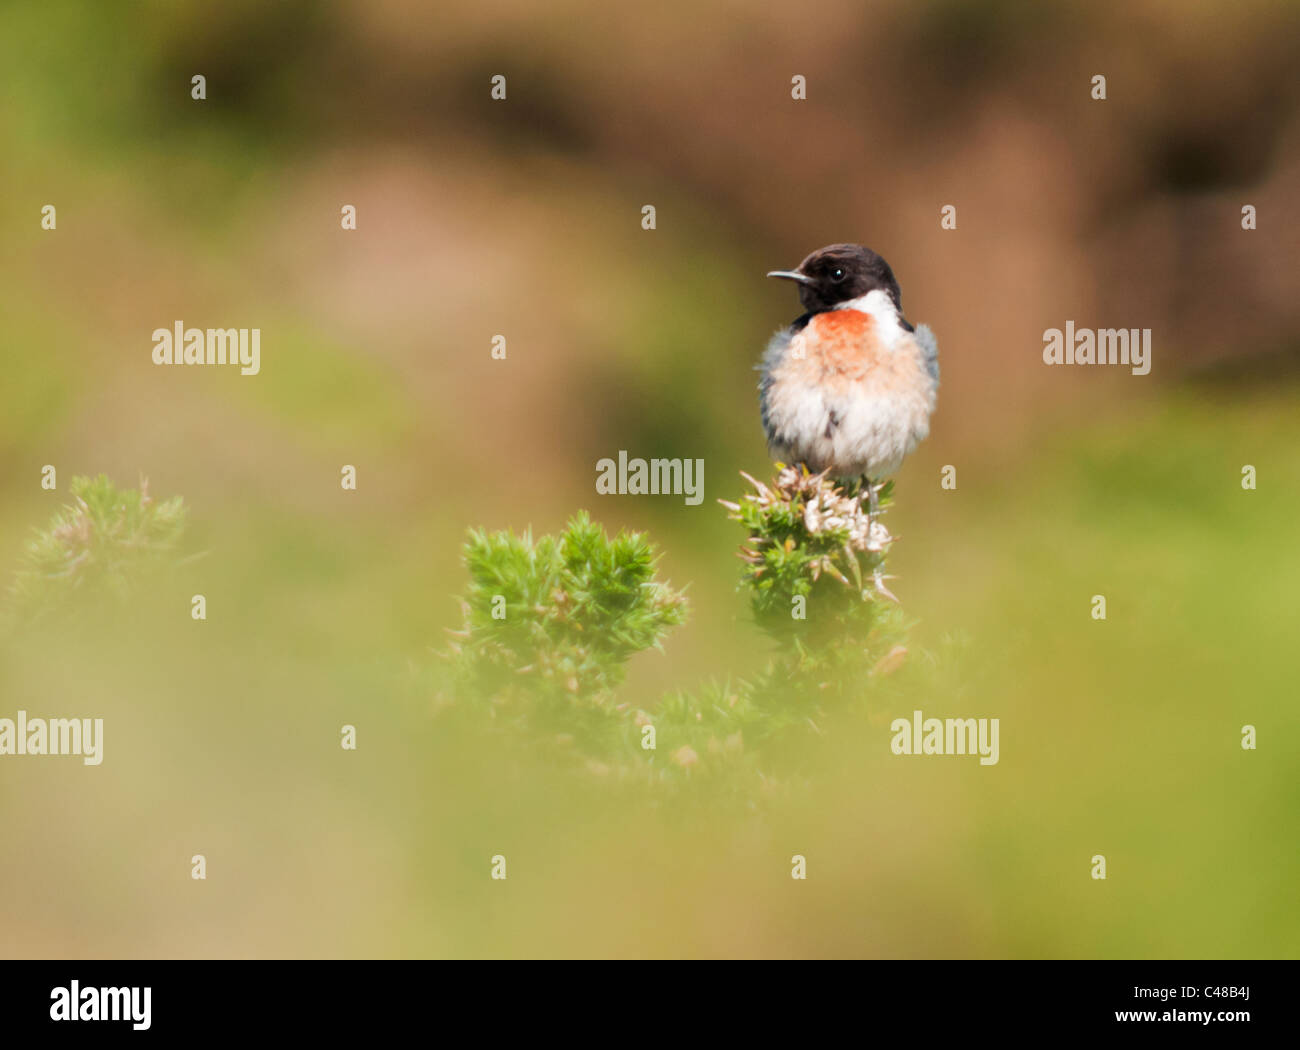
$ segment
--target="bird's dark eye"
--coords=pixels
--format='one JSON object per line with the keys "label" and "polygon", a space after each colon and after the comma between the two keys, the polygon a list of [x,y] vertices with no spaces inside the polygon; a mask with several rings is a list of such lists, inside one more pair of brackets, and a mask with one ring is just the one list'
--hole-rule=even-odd
{"label": "bird's dark eye", "polygon": [[831,280],[836,283],[842,282],[846,276],[846,271],[841,267],[835,267],[830,274]]}

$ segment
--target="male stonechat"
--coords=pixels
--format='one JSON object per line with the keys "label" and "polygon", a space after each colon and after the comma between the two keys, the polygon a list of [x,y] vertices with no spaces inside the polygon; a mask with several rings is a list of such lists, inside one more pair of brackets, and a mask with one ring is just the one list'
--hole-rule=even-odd
{"label": "male stonechat", "polygon": [[937,340],[926,325],[913,326],[902,316],[900,289],[889,264],[873,251],[856,244],[834,244],[811,253],[794,270],[769,272],[767,276],[796,281],[805,313],[771,339],[759,367],[761,415],[771,455],[777,460],[842,479],[866,479],[873,510],[876,504],[876,484],[898,470],[905,455],[928,435],[939,379]]}

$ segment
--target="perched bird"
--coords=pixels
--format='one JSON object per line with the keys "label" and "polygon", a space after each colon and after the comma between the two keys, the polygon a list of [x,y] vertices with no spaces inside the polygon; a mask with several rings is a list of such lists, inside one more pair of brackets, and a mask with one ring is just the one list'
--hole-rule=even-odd
{"label": "perched bird", "polygon": [[794,270],[769,272],[767,276],[796,281],[805,313],[771,339],[760,364],[760,407],[770,453],[776,460],[842,479],[866,479],[873,510],[876,505],[876,483],[898,470],[905,455],[927,436],[939,379],[937,343],[929,327],[909,324],[902,315],[899,285],[885,259],[857,244],[834,244],[811,253]]}

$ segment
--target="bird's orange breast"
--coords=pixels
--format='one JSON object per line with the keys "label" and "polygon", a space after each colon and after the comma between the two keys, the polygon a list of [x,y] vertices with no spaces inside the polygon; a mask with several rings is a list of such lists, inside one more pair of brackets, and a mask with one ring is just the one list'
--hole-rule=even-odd
{"label": "bird's orange breast", "polygon": [[792,360],[805,362],[802,371],[823,377],[837,375],[850,380],[863,379],[869,371],[878,366],[885,355],[879,342],[875,320],[867,313],[853,308],[817,313],[791,342]]}

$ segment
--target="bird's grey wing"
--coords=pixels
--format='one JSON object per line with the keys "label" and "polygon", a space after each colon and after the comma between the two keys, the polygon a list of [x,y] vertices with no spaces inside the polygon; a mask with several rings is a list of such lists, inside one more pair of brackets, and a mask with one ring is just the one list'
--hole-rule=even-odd
{"label": "bird's grey wing", "polygon": [[938,348],[936,338],[928,325],[922,324],[916,326],[914,336],[922,352],[923,359],[928,373],[937,384],[939,380]]}
{"label": "bird's grey wing", "polygon": [[780,362],[788,349],[794,334],[792,328],[784,328],[773,334],[768,343],[760,361],[755,367],[763,373],[763,378],[766,379],[768,375]]}
{"label": "bird's grey wing", "polygon": [[790,327],[778,331],[771,337],[760,362],[754,367],[762,373],[759,384],[761,417],[763,426],[770,439],[772,432],[772,422],[769,415],[769,392],[773,381],[772,374],[785,356],[796,330]]}

